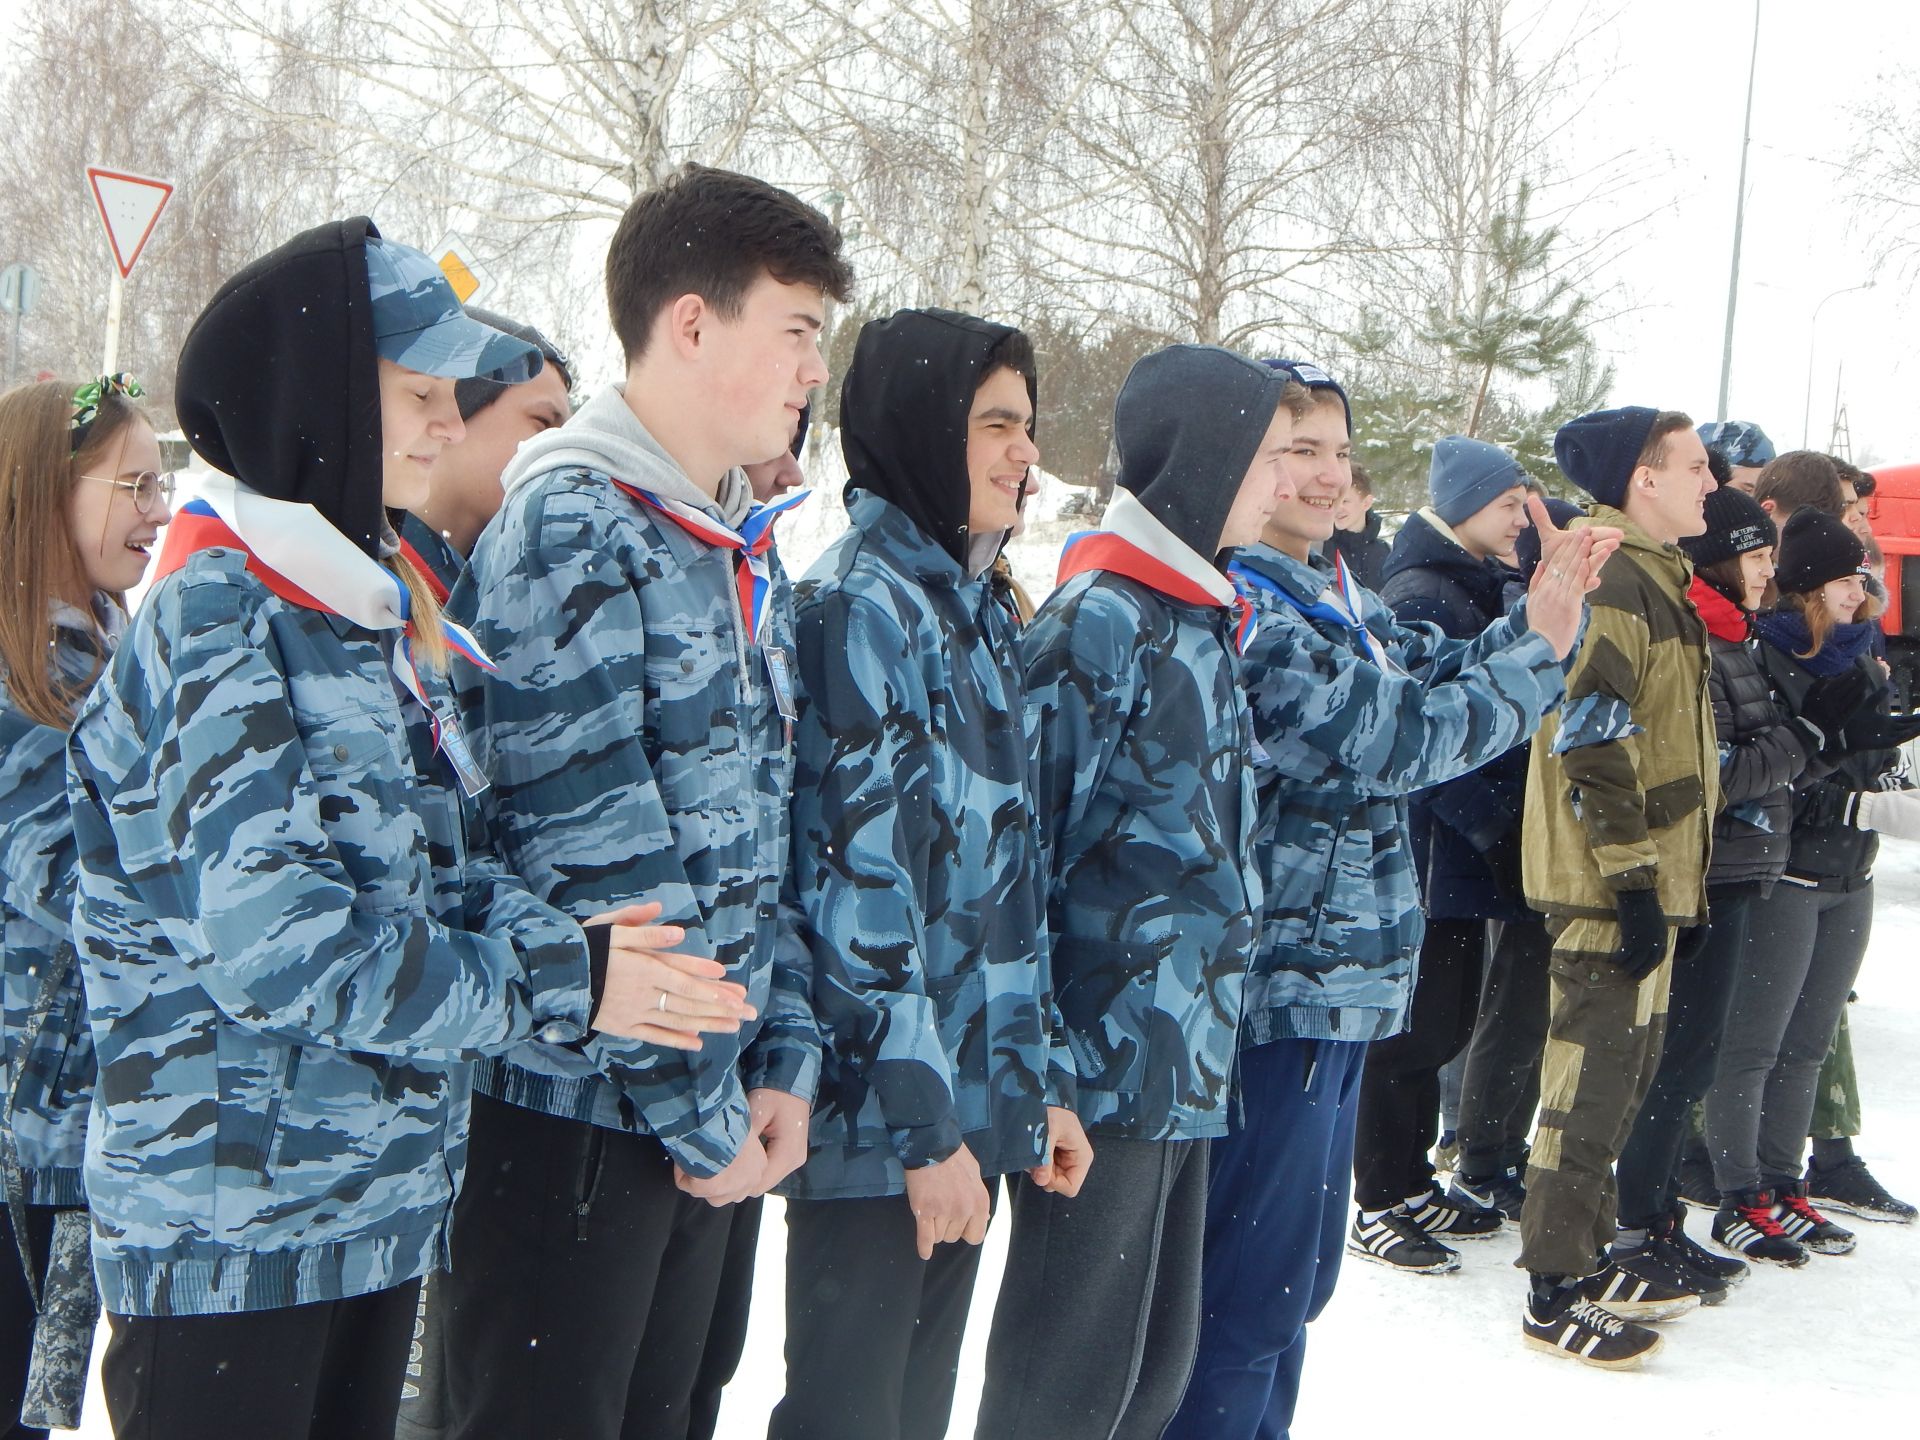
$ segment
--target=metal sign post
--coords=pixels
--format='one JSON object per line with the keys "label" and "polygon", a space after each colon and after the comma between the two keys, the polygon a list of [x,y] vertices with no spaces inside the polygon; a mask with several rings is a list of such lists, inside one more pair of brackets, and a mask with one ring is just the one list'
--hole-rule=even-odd
{"label": "metal sign post", "polygon": [[86,168],[87,178],[115,260],[116,272],[111,279],[102,374],[116,374],[124,296],[124,282],[143,251],[175,188],[172,182],[91,165]]}

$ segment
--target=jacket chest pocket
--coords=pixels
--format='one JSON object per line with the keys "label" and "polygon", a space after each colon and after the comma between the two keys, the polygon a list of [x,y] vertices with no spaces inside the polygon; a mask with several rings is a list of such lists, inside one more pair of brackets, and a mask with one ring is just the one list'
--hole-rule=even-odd
{"label": "jacket chest pocket", "polygon": [[303,740],[312,797],[337,856],[356,886],[358,907],[374,912],[399,911],[424,903],[425,833],[410,801],[410,761],[397,715],[373,708],[354,708],[322,714],[296,713]]}

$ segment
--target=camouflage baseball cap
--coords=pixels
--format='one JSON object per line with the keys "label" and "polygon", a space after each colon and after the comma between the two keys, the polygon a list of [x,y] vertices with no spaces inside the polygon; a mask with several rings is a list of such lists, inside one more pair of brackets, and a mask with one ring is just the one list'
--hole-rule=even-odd
{"label": "camouflage baseball cap", "polygon": [[472,319],[462,308],[448,278],[423,252],[384,239],[368,238],[366,246],[377,354],[381,357],[422,373],[451,379],[484,378],[505,384],[525,382],[540,373],[544,360],[537,347]]}
{"label": "camouflage baseball cap", "polygon": [[1775,459],[1776,453],[1773,444],[1757,424],[1727,420],[1706,423],[1698,427],[1698,436],[1707,447],[1720,451],[1730,465],[1745,467],[1760,467]]}

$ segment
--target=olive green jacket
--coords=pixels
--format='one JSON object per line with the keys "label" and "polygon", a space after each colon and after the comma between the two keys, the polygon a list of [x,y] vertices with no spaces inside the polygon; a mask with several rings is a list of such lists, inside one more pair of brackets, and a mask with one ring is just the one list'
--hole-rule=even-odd
{"label": "olive green jacket", "polygon": [[1572,523],[1619,526],[1625,537],[1589,598],[1590,618],[1568,678],[1566,703],[1545,719],[1533,743],[1524,819],[1523,868],[1527,901],[1546,916],[1612,918],[1621,891],[1656,888],[1669,923],[1686,926],[1704,920],[1712,817],[1718,807],[1718,751],[1707,682],[1710,660],[1706,628],[1688,597],[1692,564],[1677,546],[1657,543],[1616,509],[1597,505],[1591,518]]}

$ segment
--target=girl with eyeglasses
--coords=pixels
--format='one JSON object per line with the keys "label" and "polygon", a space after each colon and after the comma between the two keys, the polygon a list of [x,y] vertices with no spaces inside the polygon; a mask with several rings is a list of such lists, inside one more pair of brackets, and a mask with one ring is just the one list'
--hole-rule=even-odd
{"label": "girl with eyeglasses", "polygon": [[[133,403],[141,389],[126,375],[81,382],[67,380],[21,385],[0,396],[0,573],[10,582],[0,586],[0,994],[4,999],[4,1075],[0,1079],[6,1206],[0,1217],[0,1437],[46,1435],[21,1421],[23,1402],[35,1421],[76,1426],[95,1314],[81,1167],[96,1066],[71,930],[75,848],[65,785],[65,743],[76,708],[106,663],[125,625],[125,592],[142,580],[155,539],[170,518],[171,477],[163,474],[155,432]],[[37,1334],[42,1357],[65,1355],[66,1365],[41,1366],[31,1401],[25,1392]]]}

